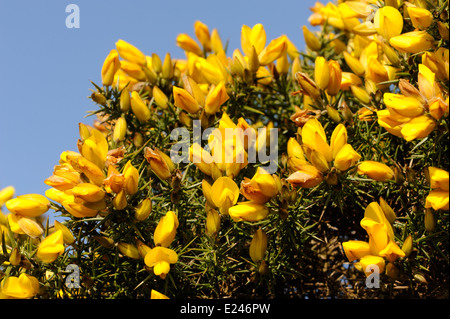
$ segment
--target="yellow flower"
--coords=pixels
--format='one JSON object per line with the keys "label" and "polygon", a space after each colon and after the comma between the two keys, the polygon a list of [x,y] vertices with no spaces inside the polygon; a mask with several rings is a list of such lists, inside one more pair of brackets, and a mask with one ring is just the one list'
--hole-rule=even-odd
{"label": "yellow flower", "polygon": [[211,51],[211,36],[208,28],[205,24],[200,21],[195,21],[194,26],[194,31],[197,38],[203,47],[205,51]]}
{"label": "yellow flower", "polygon": [[168,98],[164,92],[157,86],[154,86],[152,90],[153,97],[155,101],[156,105],[164,109],[166,109],[168,106],[168,102],[169,102]]}
{"label": "yellow flower", "polygon": [[288,43],[287,41],[287,37],[284,35],[271,41],[268,46],[263,49],[259,54],[258,57],[260,65],[263,66],[267,65],[271,63],[281,57],[287,50]]}
{"label": "yellow flower", "polygon": [[219,232],[221,219],[219,213],[214,209],[209,209],[207,213],[206,222],[206,234],[209,236],[214,236]]}
{"label": "yellow flower", "polygon": [[254,263],[258,263],[265,258],[264,257],[264,256],[267,249],[267,236],[265,232],[261,229],[258,229],[253,236],[250,246],[249,250],[250,256],[252,260]]}
{"label": "yellow flower", "polygon": [[185,34],[179,34],[176,39],[176,44],[181,48],[187,52],[191,52],[197,55],[197,56],[201,56],[204,54],[203,53],[200,47],[195,40],[190,37],[189,35]]}
{"label": "yellow flower", "polygon": [[219,208],[221,214],[227,215],[230,208],[237,203],[239,196],[239,188],[235,182],[229,177],[224,176],[218,178],[213,184],[211,188],[211,199],[216,207]]}
{"label": "yellow flower", "polygon": [[318,56],[315,61],[315,67],[314,76],[315,82],[320,89],[325,90],[328,86],[329,81],[330,77],[330,71],[329,66],[327,62],[324,57],[320,56]]}
{"label": "yellow flower", "polygon": [[122,254],[130,258],[135,259],[140,259],[141,257],[139,251],[136,246],[128,243],[123,242],[119,242],[117,247]]}
{"label": "yellow flower", "polygon": [[428,173],[430,181],[430,186],[432,189],[426,198],[425,208],[431,208],[431,207],[435,210],[449,210],[449,173],[445,170],[434,167],[428,167]]}
{"label": "yellow flower", "polygon": [[403,18],[400,12],[395,8],[391,6],[385,6],[378,9],[375,15],[374,20],[374,25],[377,32],[383,37],[388,40],[393,37],[398,36],[401,32],[403,28]]}
{"label": "yellow flower", "polygon": [[102,84],[106,86],[110,86],[113,83],[115,74],[119,70],[121,66],[121,62],[119,60],[119,56],[117,51],[113,49],[110,52],[106,58],[103,64],[101,72],[102,80]]}
{"label": "yellow flower", "polygon": [[362,64],[359,59],[358,59],[347,52],[344,51],[343,53],[344,57],[346,63],[349,67],[355,74],[359,76],[363,76],[365,72],[365,70]]}
{"label": "yellow flower", "polygon": [[254,202],[262,204],[268,201],[273,197],[277,195],[278,191],[277,183],[276,182],[272,175],[268,174],[264,168],[258,167],[256,172],[254,176],[250,179],[244,177],[244,179],[241,183],[241,192],[245,198]]}
{"label": "yellow flower", "polygon": [[124,188],[127,194],[131,195],[135,194],[138,190],[139,178],[139,173],[137,169],[132,165],[131,161],[128,161],[125,166],[123,170],[124,180]]}
{"label": "yellow flower", "polygon": [[[101,169],[105,168],[105,163],[108,151],[108,143],[103,133],[96,129],[91,129],[89,132],[89,136],[81,136],[83,141],[82,140],[81,152],[82,156],[88,160],[93,163]],[[74,167],[74,165],[71,166]]]}
{"label": "yellow flower", "polygon": [[245,202],[240,202],[234,206],[229,208],[228,212],[230,216],[233,220],[237,222],[242,221],[255,222],[260,221],[264,219],[268,216],[269,210],[265,205],[252,202],[253,201],[247,201]]}
{"label": "yellow flower", "polygon": [[385,257],[391,262],[395,262],[396,259],[400,257],[405,257],[405,253],[404,252],[395,242],[391,240],[379,253],[380,256]]}
{"label": "yellow flower", "polygon": [[413,249],[413,240],[412,235],[408,235],[406,239],[404,241],[401,250],[405,253],[405,257],[407,257],[412,253]]}
{"label": "yellow flower", "polygon": [[127,123],[125,117],[120,117],[116,122],[113,133],[113,141],[117,143],[122,141],[125,139],[127,131]]}
{"label": "yellow flower", "polygon": [[3,279],[0,284],[0,299],[6,298],[25,299],[31,298],[35,296],[39,291],[39,283],[38,279],[33,276],[24,273],[20,273],[19,277],[9,276]]}
{"label": "yellow flower", "polygon": [[153,289],[151,291],[151,297],[149,298],[154,299],[170,299],[170,298],[163,294]]}
{"label": "yellow flower", "polygon": [[149,108],[142,99],[137,91],[133,91],[131,94],[130,105],[131,103],[131,108],[133,113],[139,121],[139,122],[144,123],[148,122],[150,120],[151,114]]}
{"label": "yellow flower", "polygon": [[32,238],[37,238],[41,236],[44,232],[44,231],[40,224],[36,222],[33,218],[29,217],[23,217],[19,215],[10,214],[6,216],[12,232],[19,234],[25,234]]}
{"label": "yellow flower", "polygon": [[319,39],[305,26],[303,26],[302,29],[306,45],[312,50],[315,51],[319,51],[321,47],[321,45]]}
{"label": "yellow flower", "polygon": [[364,174],[368,176],[368,177],[377,181],[384,182],[389,181],[387,180],[392,180],[394,176],[394,173],[391,168],[390,168],[386,165],[385,164],[373,161],[362,161],[358,166],[358,174]]}
{"label": "yellow flower", "polygon": [[73,235],[67,227],[61,223],[59,221],[55,220],[54,227],[56,231],[61,230],[63,234],[63,239],[65,244],[72,245],[70,244],[74,243],[75,239]]}
{"label": "yellow flower", "polygon": [[41,215],[48,211],[50,207],[50,203],[48,199],[44,196],[39,194],[27,194],[25,195],[21,195],[7,201],[5,204],[8,210],[13,213],[25,217],[36,217]]}
{"label": "yellow flower", "polygon": [[431,12],[428,10],[424,8],[416,7],[412,7],[408,6],[407,11],[413,25],[416,29],[423,30],[427,29],[431,24],[433,20],[433,16]]}
{"label": "yellow flower", "polygon": [[154,232],[154,241],[155,245],[159,246],[168,247],[172,242],[174,240],[179,223],[177,215],[172,211],[168,211],[165,216],[161,218]]}
{"label": "yellow flower", "polygon": [[145,198],[144,201],[143,199],[135,210],[135,219],[138,221],[142,221],[146,219],[150,214],[152,210],[152,202],[150,198]]}
{"label": "yellow flower", "polygon": [[301,88],[301,92],[309,96],[314,100],[320,97],[320,91],[318,86],[307,74],[302,72],[295,73],[295,77]]}
{"label": "yellow flower", "polygon": [[266,42],[266,33],[262,24],[255,24],[252,29],[248,25],[243,25],[241,29],[241,46],[243,51],[245,55],[250,56],[252,52],[252,46],[256,50],[257,55],[264,49]]}
{"label": "yellow flower", "polygon": [[144,260],[145,264],[149,267],[153,267],[153,271],[156,276],[160,276],[161,279],[165,279],[166,276],[170,270],[170,264],[176,263],[178,259],[178,255],[175,251],[167,248],[158,246],[150,250],[145,256]]}
{"label": "yellow flower", "polygon": [[4,205],[5,202],[9,200],[13,197],[15,192],[15,188],[12,186],[8,186],[0,190],[0,207]]}
{"label": "yellow flower", "polygon": [[63,232],[60,230],[58,230],[53,233],[45,238],[40,244],[37,251],[36,255],[42,262],[47,263],[51,263],[55,261],[58,257],[60,255],[64,253],[64,245]]}
{"label": "yellow flower", "polygon": [[225,87],[224,82],[221,82],[217,85],[212,85],[206,97],[205,104],[205,110],[206,114],[214,114],[219,111],[220,106],[226,102],[229,98]]}
{"label": "yellow flower", "polygon": [[344,250],[345,254],[349,261],[350,262],[360,259],[365,256],[370,254],[371,253],[369,243],[363,241],[351,240],[353,241],[349,241],[342,243],[342,246]]}
{"label": "yellow flower", "polygon": [[307,164],[303,165],[299,165],[296,169],[298,170],[293,173],[286,179],[291,185],[295,187],[310,188],[314,187],[318,185],[322,182],[323,178],[322,174],[315,166]]}
{"label": "yellow flower", "polygon": [[172,177],[172,172],[175,168],[173,163],[169,156],[168,156],[157,148],[153,149],[146,147],[144,149],[144,156],[149,164],[153,172],[162,180],[166,180]]}
{"label": "yellow flower", "polygon": [[105,191],[99,187],[93,184],[89,183],[81,183],[72,188],[71,193],[72,194],[78,199],[88,202],[96,202],[100,201],[104,198],[105,194]]}
{"label": "yellow flower", "polygon": [[339,151],[336,156],[334,160],[334,166],[338,169],[342,171],[345,171],[357,163],[361,156],[360,154],[356,152],[350,144],[345,144]]}
{"label": "yellow flower", "polygon": [[397,49],[398,51],[408,53],[417,53],[428,50],[433,47],[434,42],[434,38],[430,34],[425,31],[414,31],[406,33],[390,38],[389,42],[391,46]]}
{"label": "yellow flower", "polygon": [[138,49],[134,46],[130,44],[125,41],[120,39],[116,43],[116,48],[120,56],[124,59],[130,62],[143,66],[145,66],[147,62],[147,60],[144,54]]}
{"label": "yellow flower", "polygon": [[327,93],[332,96],[334,96],[338,94],[340,90],[342,79],[342,71],[340,65],[337,61],[331,60],[328,61],[329,71],[330,75],[329,76],[329,80],[327,89]]}
{"label": "yellow flower", "polygon": [[198,112],[201,108],[201,107],[196,99],[186,90],[185,89],[174,86],[173,89],[173,94],[174,102],[175,106],[176,106],[192,114],[194,114]]}
{"label": "yellow flower", "polygon": [[385,261],[382,257],[378,256],[368,255],[361,258],[359,263],[367,277],[368,276],[372,274],[371,270],[374,265],[379,269],[377,269],[379,274],[383,273],[385,269]]}
{"label": "yellow flower", "polygon": [[210,153],[204,150],[198,143],[194,143],[194,144],[190,146],[189,152],[190,160],[201,171],[205,174],[212,177],[214,180],[223,175],[220,170],[214,161],[214,160]]}

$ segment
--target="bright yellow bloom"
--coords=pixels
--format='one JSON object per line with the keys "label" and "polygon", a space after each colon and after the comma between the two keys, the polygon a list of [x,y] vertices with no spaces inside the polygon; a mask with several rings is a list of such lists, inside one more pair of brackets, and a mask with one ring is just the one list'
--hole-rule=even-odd
{"label": "bright yellow bloom", "polygon": [[211,36],[208,28],[205,24],[200,21],[195,21],[194,26],[194,31],[197,38],[203,47],[205,51],[211,51]]}
{"label": "bright yellow bloom", "polygon": [[45,238],[40,244],[37,251],[36,255],[42,262],[47,263],[51,263],[57,259],[57,257],[64,253],[64,245],[63,232],[60,230],[58,230],[53,233]]}
{"label": "bright yellow bloom", "polygon": [[342,78],[342,71],[339,63],[338,62],[333,60],[329,60],[328,62],[329,70],[329,80],[327,90],[328,95],[334,96],[338,94],[340,90],[341,86]]}
{"label": "bright yellow bloom", "polygon": [[115,73],[120,69],[121,65],[120,61],[119,60],[119,56],[117,50],[112,49],[106,58],[103,64],[101,72],[102,80],[103,85],[108,86],[112,84],[114,80]]}
{"label": "bright yellow bloom", "polygon": [[329,66],[327,62],[324,57],[318,56],[315,61],[315,67],[314,76],[315,82],[320,89],[325,90],[328,86],[329,81],[330,77],[330,71]]}
{"label": "bright yellow bloom", "polygon": [[154,241],[155,245],[160,246],[167,247],[171,244],[174,239],[176,234],[176,230],[179,224],[178,218],[176,214],[172,211],[168,211],[165,216],[161,218],[154,232]]}
{"label": "bright yellow bloom", "polygon": [[164,109],[166,109],[168,106],[169,101],[167,96],[166,95],[158,86],[154,86],[152,91],[153,97],[155,101],[156,105]]}
{"label": "bright yellow bloom", "polygon": [[264,48],[266,43],[266,33],[262,24],[255,24],[252,29],[248,25],[243,25],[241,29],[241,46],[243,51],[245,55],[250,56],[252,51],[252,47],[256,48],[255,49],[258,55]]}
{"label": "bright yellow bloom", "polygon": [[135,219],[138,221],[142,221],[146,219],[150,214],[152,210],[152,202],[150,198],[145,198],[144,201],[143,199],[135,210]]}
{"label": "bright yellow bloom", "polygon": [[56,220],[55,219],[54,227],[56,231],[61,230],[63,234],[63,239],[64,243],[70,245],[75,242],[75,239],[73,235],[67,227],[63,224]]}
{"label": "bright yellow bloom", "polygon": [[37,238],[41,236],[44,232],[42,226],[38,223],[31,217],[23,217],[19,215],[9,214],[7,217],[8,222],[11,229],[14,233],[21,234],[25,234],[32,238]]}
{"label": "bright yellow bloom", "polygon": [[263,66],[267,65],[271,63],[281,57],[287,50],[288,43],[287,41],[287,37],[284,35],[273,40],[259,53],[258,57],[260,65]]}
{"label": "bright yellow bloom", "polygon": [[150,250],[145,256],[144,260],[145,264],[149,267],[153,267],[153,271],[156,276],[160,276],[161,279],[165,279],[166,275],[170,270],[170,264],[174,264],[178,261],[178,257],[177,253],[173,250],[163,247],[158,246]]}
{"label": "bright yellow bloom", "polygon": [[212,177],[215,180],[221,176],[222,176],[222,172],[214,162],[214,160],[210,153],[205,151],[199,144],[195,143],[190,146],[189,153],[190,157],[190,161],[194,163],[200,171],[207,175]]}
{"label": "bright yellow bloom", "polygon": [[321,45],[319,39],[305,26],[303,26],[302,29],[306,45],[312,50],[315,51],[319,51],[321,47]]}
{"label": "bright yellow bloom", "polygon": [[201,108],[201,107],[194,97],[186,90],[185,89],[174,86],[173,89],[174,105],[192,114],[194,114],[198,112]]}
{"label": "bright yellow bloom", "polygon": [[211,199],[216,207],[219,208],[221,214],[227,215],[230,208],[237,203],[239,196],[239,188],[237,185],[230,177],[225,176],[223,177],[219,177],[213,184],[211,188]]}
{"label": "bright yellow bloom", "polygon": [[299,72],[295,74],[295,77],[301,88],[301,92],[309,96],[314,100],[320,97],[320,91],[318,86],[317,85],[306,73]]}
{"label": "bright yellow bloom", "polygon": [[400,52],[413,53],[417,53],[428,50],[433,47],[434,42],[434,38],[430,34],[425,31],[414,31],[406,33],[390,38],[389,43]]}
{"label": "bright yellow bloom", "polygon": [[131,94],[130,105],[131,103],[131,108],[133,113],[139,121],[139,122],[144,123],[148,122],[150,120],[151,114],[149,108],[146,103],[142,99],[137,91],[133,91]]}
{"label": "bright yellow bloom", "polygon": [[262,204],[267,202],[273,197],[277,195],[278,191],[277,183],[276,182],[272,175],[268,174],[262,167],[258,167],[256,172],[254,176],[250,179],[244,177],[244,179],[241,183],[241,192],[245,198],[254,202]]}
{"label": "bright yellow bloom", "polygon": [[219,111],[220,106],[224,104],[229,98],[225,87],[224,82],[220,82],[216,87],[216,85],[212,85],[206,97],[205,102],[205,110],[206,114],[214,114]]}
{"label": "bright yellow bloom", "polygon": [[77,199],[88,202],[96,202],[100,201],[104,198],[105,194],[105,191],[101,188],[93,184],[89,183],[81,183],[72,188],[71,192],[75,197]]}
{"label": "bright yellow bloom", "polygon": [[364,174],[368,176],[368,177],[377,181],[384,182],[389,181],[387,180],[392,180],[394,176],[394,173],[391,168],[390,168],[386,165],[385,164],[373,161],[362,161],[358,166],[358,174]]}
{"label": "bright yellow bloom", "polygon": [[50,203],[48,199],[44,196],[39,194],[27,194],[25,195],[21,195],[7,201],[5,204],[8,210],[13,213],[21,216],[28,217],[36,217],[41,215],[48,211],[50,207]]}
{"label": "bright yellow bloom", "polygon": [[39,291],[39,283],[38,279],[33,276],[24,273],[20,273],[19,277],[9,276],[3,279],[0,284],[0,299],[12,298],[17,299],[26,299],[34,297]]}
{"label": "bright yellow bloom", "polygon": [[151,291],[151,295],[150,299],[170,299],[170,298],[163,294],[153,289]]}
{"label": "bright yellow bloom", "polygon": [[334,162],[334,166],[338,169],[342,171],[345,171],[357,163],[361,156],[360,154],[356,152],[350,144],[345,144],[339,151],[335,157]]}
{"label": "bright yellow bloom", "polygon": [[8,186],[0,190],[0,207],[4,205],[5,202],[9,200],[13,197],[15,192],[15,188],[12,186]]}
{"label": "bright yellow bloom", "polygon": [[286,179],[291,185],[295,187],[310,188],[314,187],[320,184],[323,180],[323,176],[321,172],[313,165],[305,164],[295,168],[298,170],[293,173]]}
{"label": "bright yellow bloom", "polygon": [[431,208],[431,207],[435,210],[449,210],[449,173],[445,170],[434,167],[429,167],[428,170],[430,185],[432,189],[426,198],[425,208]]}
{"label": "bright yellow bloom", "polygon": [[[99,167],[100,169],[104,169],[109,146],[105,136],[102,132],[96,129],[92,129],[88,131],[90,135],[87,137],[81,136],[84,140],[82,141],[81,152],[82,156]],[[71,166],[75,168],[74,164]]]}
{"label": "bright yellow bloom", "polygon": [[254,234],[251,242],[249,250],[250,256],[252,260],[254,263],[258,263],[265,258],[264,257],[264,256],[267,249],[267,236],[265,232],[261,229],[258,229]]}
{"label": "bright yellow bloom", "polygon": [[400,12],[396,8],[389,6],[385,6],[378,9],[375,15],[374,20],[374,25],[377,32],[383,37],[388,40],[393,37],[400,35],[403,28],[403,18]]}
{"label": "bright yellow bloom", "polygon": [[385,261],[382,257],[370,255],[368,255],[361,258],[359,263],[367,277],[368,276],[372,274],[371,270],[374,265],[379,269],[377,269],[379,274],[383,273],[385,269]]}
{"label": "bright yellow bloom", "polygon": [[423,30],[427,29],[431,24],[433,20],[433,16],[431,12],[428,10],[424,8],[408,6],[407,11],[413,25],[416,29]]}
{"label": "bright yellow bloom", "polygon": [[145,66],[147,62],[145,55],[138,49],[134,46],[128,43],[123,40],[118,40],[118,42],[116,42],[116,48],[120,56],[124,59],[130,62],[143,66]]}
{"label": "bright yellow bloom", "polygon": [[172,172],[175,168],[173,163],[169,156],[168,156],[157,148],[153,149],[146,147],[144,149],[144,156],[149,164],[153,172],[162,180],[166,180],[172,177]]}
{"label": "bright yellow bloom", "polygon": [[203,54],[202,50],[195,40],[190,37],[189,35],[185,34],[179,34],[176,39],[176,43],[179,47],[188,52],[192,52],[198,56],[202,56]]}
{"label": "bright yellow bloom", "polygon": [[248,201],[244,202],[240,202],[234,206],[229,208],[228,212],[231,218],[236,222],[242,221],[255,222],[260,221],[264,219],[268,216],[269,210],[265,205],[252,202],[253,201]]}
{"label": "bright yellow bloom", "polygon": [[395,262],[396,259],[400,257],[405,257],[405,253],[404,252],[395,242],[391,240],[379,253],[380,256],[385,257],[391,262]]}
{"label": "bright yellow bloom", "polygon": [[353,240],[352,241],[348,241],[341,244],[344,250],[345,254],[349,261],[350,262],[357,260],[367,255],[370,255],[370,247],[368,242]]}
{"label": "bright yellow bloom", "polygon": [[385,93],[383,97],[384,102],[390,111],[393,111],[398,114],[405,117],[415,117],[423,114],[424,110],[423,105],[422,107],[422,102],[413,96],[406,96],[399,94],[389,93]]}
{"label": "bright yellow bloom", "polygon": [[128,161],[125,166],[123,170],[124,180],[124,189],[128,195],[132,195],[136,193],[138,191],[139,177],[139,173],[137,169],[132,165],[131,161]]}

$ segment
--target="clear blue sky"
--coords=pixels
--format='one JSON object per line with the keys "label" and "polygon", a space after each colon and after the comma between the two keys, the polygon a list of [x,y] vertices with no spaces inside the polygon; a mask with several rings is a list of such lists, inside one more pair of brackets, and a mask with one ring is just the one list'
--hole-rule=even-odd
{"label": "clear blue sky", "polygon": [[[303,50],[304,44],[301,27],[308,24],[307,19],[311,13],[309,7],[314,6],[315,0],[260,1],[238,0],[216,1],[207,0],[157,1],[130,0],[126,1],[108,0],[76,0],[12,1],[0,0],[0,189],[12,184],[16,189],[16,195],[31,193],[44,194],[49,187],[43,181],[52,174],[53,166],[57,164],[61,153],[66,150],[75,150],[78,137],[78,122],[92,124],[94,117],[84,118],[88,111],[96,108],[89,98],[91,86],[90,80],[100,84],[100,72],[103,61],[118,39],[122,39],[136,46],[148,56],[155,52],[162,57],[169,51],[174,58],[184,58],[184,52],[176,46],[176,36],[180,33],[187,33],[194,38],[193,23],[199,19],[211,29],[217,28],[223,41],[229,40],[228,57],[235,48],[240,48],[240,31],[243,24],[251,26],[261,22],[266,30],[268,41],[285,33],[299,49]],[[65,22],[67,17],[66,6],[72,3],[80,8],[80,28],[67,29]]]}

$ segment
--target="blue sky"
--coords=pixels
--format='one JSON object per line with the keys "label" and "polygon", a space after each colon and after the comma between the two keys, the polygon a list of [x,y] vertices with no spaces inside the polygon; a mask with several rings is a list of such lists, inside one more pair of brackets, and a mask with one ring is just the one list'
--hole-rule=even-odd
{"label": "blue sky", "polygon": [[[243,24],[251,26],[257,23],[264,24],[268,41],[285,33],[299,49],[303,50],[304,44],[301,27],[308,24],[307,19],[316,0],[249,1],[243,0],[212,1],[208,0],[173,1],[113,0],[80,0],[10,1],[0,0],[0,189],[13,184],[17,195],[32,193],[44,194],[49,187],[43,181],[51,175],[61,153],[66,150],[75,150],[78,137],[78,122],[92,124],[93,117],[84,118],[88,111],[96,108],[88,97],[93,87],[90,81],[100,83],[100,72],[103,61],[118,39],[122,39],[136,46],[148,56],[155,52],[162,57],[169,51],[174,58],[184,58],[184,52],[176,46],[176,36],[180,33],[187,33],[194,38],[193,23],[199,19],[211,29],[217,28],[223,42],[229,40],[228,56],[236,48],[240,48],[240,31]],[[80,9],[80,28],[66,28],[66,6],[73,3]]]}

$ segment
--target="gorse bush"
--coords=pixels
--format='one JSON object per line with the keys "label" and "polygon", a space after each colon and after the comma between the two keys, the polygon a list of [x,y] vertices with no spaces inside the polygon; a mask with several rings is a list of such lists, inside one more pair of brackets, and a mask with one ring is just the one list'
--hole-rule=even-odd
{"label": "gorse bush", "polygon": [[[93,125],[79,124],[78,152],[66,151],[54,163],[53,175],[44,180],[49,187],[45,194],[15,195],[13,186],[0,190],[0,206],[4,205],[10,214],[0,214],[0,297],[5,298],[255,298],[318,297],[347,298],[448,297],[449,191],[448,122],[449,30],[447,1],[351,1],[325,4],[315,3],[308,23],[320,31],[302,26],[306,49],[302,53],[286,35],[268,40],[263,25],[241,26],[241,47],[231,51],[224,45],[217,31],[196,20],[193,35],[180,34],[175,42],[187,54],[185,59],[147,55],[125,40],[118,41],[101,66],[101,83],[93,83],[91,98],[95,106]],[[42,215],[49,211],[57,219],[52,226]]]}

